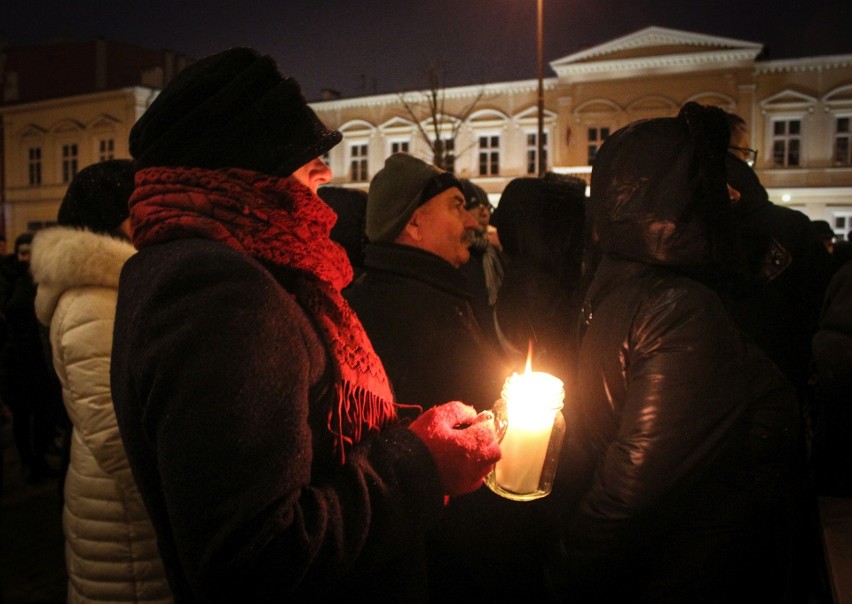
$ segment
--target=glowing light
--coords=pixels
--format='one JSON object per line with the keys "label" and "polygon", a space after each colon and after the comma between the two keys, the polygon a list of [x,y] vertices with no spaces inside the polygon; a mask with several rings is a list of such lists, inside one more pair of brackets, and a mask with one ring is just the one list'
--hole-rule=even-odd
{"label": "glowing light", "polygon": [[[552,432],[560,442],[564,428],[561,413],[564,396],[563,382],[551,374],[532,371],[531,363],[532,351],[530,346],[524,374],[514,373],[505,380],[500,405],[505,408],[506,430],[501,443],[502,456],[487,482],[492,489],[504,496],[517,499],[534,498],[547,495],[555,468],[555,460],[548,459],[548,452],[552,450],[551,443]],[[547,483],[543,490],[542,483]]]}

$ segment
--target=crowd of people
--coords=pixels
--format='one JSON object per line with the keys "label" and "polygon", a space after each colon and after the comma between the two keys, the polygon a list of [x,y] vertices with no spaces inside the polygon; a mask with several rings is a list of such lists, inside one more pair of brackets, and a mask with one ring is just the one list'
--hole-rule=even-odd
{"label": "crowd of people", "polygon": [[[851,496],[852,261],[836,267],[814,224],[799,212],[773,204],[748,161],[748,125],[719,108],[686,103],[676,116],[637,121],[611,134],[596,154],[588,198],[584,180],[557,174],[513,179],[495,207],[481,186],[404,152],[389,156],[364,193],[331,185],[332,173],[321,157],[343,137],[322,123],[304,100],[297,82],[281,74],[272,59],[245,47],[214,54],[180,72],[130,130],[131,160],[109,160],[82,169],[69,186],[53,227],[20,236],[0,267],[3,352],[0,396],[10,411],[21,466],[34,481],[56,470],[43,460],[50,443],[63,442],[63,512],[69,602],[207,602],[324,601],[340,597],[379,602],[469,601],[808,602],[826,595],[816,518],[817,495]],[[527,363],[564,382],[566,432],[552,495],[530,502],[509,501],[483,484],[502,452],[492,410],[505,379]]]}

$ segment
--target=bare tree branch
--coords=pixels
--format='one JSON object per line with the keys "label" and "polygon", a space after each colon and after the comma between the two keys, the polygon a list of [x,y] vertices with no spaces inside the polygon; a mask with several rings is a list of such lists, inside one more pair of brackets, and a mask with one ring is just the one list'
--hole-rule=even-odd
{"label": "bare tree branch", "polygon": [[[417,102],[411,101],[406,93],[399,93],[398,96],[406,112],[417,126],[418,132],[431,151],[433,164],[452,172],[458,152],[455,144],[463,125],[484,97],[484,86],[472,101],[464,107],[458,116],[449,115],[446,111],[446,88],[443,83],[442,69],[430,64],[426,73],[428,89],[417,92],[421,100]],[[442,136],[446,126],[450,127],[448,135]]]}

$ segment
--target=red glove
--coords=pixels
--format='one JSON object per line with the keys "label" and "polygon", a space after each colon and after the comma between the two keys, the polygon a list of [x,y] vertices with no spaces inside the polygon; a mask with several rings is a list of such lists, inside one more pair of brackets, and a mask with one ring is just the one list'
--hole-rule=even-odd
{"label": "red glove", "polygon": [[490,469],[500,458],[501,454],[493,423],[489,414],[485,413],[478,415],[473,407],[454,401],[430,409],[414,420],[409,427],[427,446],[436,464],[442,486],[447,494],[454,496],[469,493],[477,489]]}

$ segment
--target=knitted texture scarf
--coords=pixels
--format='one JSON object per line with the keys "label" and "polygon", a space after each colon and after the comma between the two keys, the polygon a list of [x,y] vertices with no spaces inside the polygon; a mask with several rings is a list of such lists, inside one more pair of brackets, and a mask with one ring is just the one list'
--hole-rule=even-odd
{"label": "knitted texture scarf", "polygon": [[202,238],[220,242],[260,261],[287,268],[297,273],[295,298],[312,318],[331,354],[336,372],[337,404],[328,412],[328,428],[335,437],[335,447],[342,463],[347,448],[361,440],[366,432],[379,429],[396,418],[392,392],[384,369],[357,317],[339,292],[352,280],[352,269],[343,248],[328,237],[337,216],[312,190],[292,178],[282,178],[236,168],[211,170],[195,168],[156,167],[140,170],[136,175],[136,188],[129,202],[134,245],[138,248],[179,239]]}

